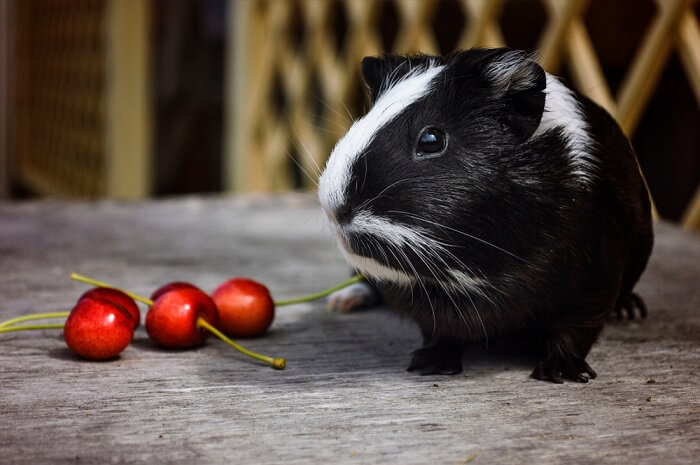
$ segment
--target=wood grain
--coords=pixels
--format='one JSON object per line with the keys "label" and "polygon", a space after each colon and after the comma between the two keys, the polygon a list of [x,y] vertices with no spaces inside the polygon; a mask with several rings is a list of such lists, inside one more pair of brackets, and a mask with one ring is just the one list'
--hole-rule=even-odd
{"label": "wood grain", "polygon": [[[280,372],[247,360],[215,340],[193,351],[163,351],[152,346],[141,327],[133,343],[118,360],[102,363],[79,361],[65,347],[59,333],[52,331],[0,335],[0,464],[125,463],[242,463],[400,463],[404,464],[571,463],[696,463],[700,453],[700,392],[698,376],[700,357],[700,237],[663,223],[657,225],[657,243],[649,268],[638,288],[648,303],[650,315],[646,322],[610,322],[588,359],[600,376],[588,384],[553,385],[527,378],[534,362],[506,351],[480,350],[466,354],[464,376],[422,377],[404,372],[410,353],[419,343],[418,329],[381,309],[345,315],[327,314],[321,302],[279,309],[273,329],[266,337],[244,342],[253,350],[287,358],[289,368]],[[24,313],[67,309],[86,288],[67,279],[72,270],[146,294],[169,280],[189,280],[209,291],[229,276],[246,275],[267,283],[278,299],[315,291],[346,278],[349,273],[328,233],[314,201],[290,197],[198,198],[138,203],[79,203],[35,202],[0,205],[0,319]]]}

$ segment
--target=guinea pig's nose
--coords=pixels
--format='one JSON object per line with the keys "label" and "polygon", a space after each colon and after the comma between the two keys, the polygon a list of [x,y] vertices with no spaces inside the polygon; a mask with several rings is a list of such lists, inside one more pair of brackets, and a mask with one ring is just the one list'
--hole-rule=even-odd
{"label": "guinea pig's nose", "polygon": [[347,224],[351,222],[355,214],[354,209],[352,206],[346,204],[341,206],[337,209],[335,213],[335,217],[339,224],[343,225]]}

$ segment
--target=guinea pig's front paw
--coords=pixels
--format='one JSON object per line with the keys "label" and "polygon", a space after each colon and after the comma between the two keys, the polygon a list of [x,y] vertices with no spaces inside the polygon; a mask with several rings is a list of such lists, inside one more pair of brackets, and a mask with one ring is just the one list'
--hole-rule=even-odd
{"label": "guinea pig's front paw", "polygon": [[572,354],[565,355],[550,355],[542,361],[537,364],[531,375],[533,378],[545,381],[550,381],[559,384],[563,383],[564,379],[583,383],[587,383],[589,379],[593,379],[597,377],[596,373],[588,364],[584,359]]}
{"label": "guinea pig's front paw", "polygon": [[643,299],[636,293],[633,292],[619,298],[614,309],[618,320],[623,320],[626,313],[628,320],[634,320],[637,312],[638,312],[641,319],[646,318],[648,311]]}
{"label": "guinea pig's front paw", "polygon": [[364,282],[357,282],[330,295],[326,306],[327,310],[332,312],[347,313],[353,310],[374,305],[378,299],[376,291],[368,284]]}
{"label": "guinea pig's front paw", "polygon": [[425,346],[413,352],[411,361],[407,369],[408,372],[418,371],[422,376],[433,375],[454,375],[462,372],[462,359],[463,349],[458,346],[446,343],[441,343],[437,343]]}

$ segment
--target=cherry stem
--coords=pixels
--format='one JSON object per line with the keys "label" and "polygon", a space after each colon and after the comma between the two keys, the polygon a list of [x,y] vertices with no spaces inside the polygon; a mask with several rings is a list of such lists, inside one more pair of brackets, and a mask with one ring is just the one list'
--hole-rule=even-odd
{"label": "cherry stem", "polygon": [[68,312],[51,312],[47,313],[40,313],[27,315],[14,318],[5,321],[0,323],[0,328],[8,327],[21,322],[33,320],[51,318],[68,317],[70,313]]}
{"label": "cherry stem", "polygon": [[132,298],[149,306],[153,306],[153,301],[149,299],[144,297],[116,287],[84,276],[73,272],[70,276],[71,279],[93,285],[99,287],[110,288],[119,290],[123,292]]}
{"label": "cherry stem", "polygon": [[284,358],[275,358],[263,355],[250,351],[229,338],[216,328],[201,317],[197,318],[197,327],[206,329],[231,346],[240,352],[253,358],[266,363],[270,365],[274,368],[280,370],[284,369],[286,365],[286,362]]}
{"label": "cherry stem", "polygon": [[329,295],[336,291],[346,287],[357,282],[364,280],[364,276],[362,274],[358,274],[350,279],[333,287],[317,293],[297,298],[290,299],[286,300],[278,301],[274,303],[276,307],[290,305],[294,304],[307,302],[320,299]]}
{"label": "cherry stem", "polygon": [[[338,290],[365,279],[361,273],[346,281],[320,292],[301,297],[274,302],[276,307],[308,302],[322,298],[327,296]],[[99,287],[113,288],[121,291],[128,295],[135,300],[139,301],[149,306],[153,306],[153,301],[144,297],[116,287],[73,272],[70,276],[71,279],[93,285]]]}
{"label": "cherry stem", "polygon": [[28,325],[16,326],[4,327],[0,328],[0,333],[28,330],[51,329],[61,329],[65,326],[62,324],[38,324],[36,325]]}

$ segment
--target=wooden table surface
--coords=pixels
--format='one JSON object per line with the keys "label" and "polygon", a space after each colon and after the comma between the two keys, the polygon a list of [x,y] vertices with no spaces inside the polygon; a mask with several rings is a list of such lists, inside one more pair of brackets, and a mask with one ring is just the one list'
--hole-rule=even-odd
{"label": "wooden table surface", "polygon": [[[79,360],[65,347],[60,330],[0,334],[0,464],[121,463],[215,464],[325,463],[478,464],[509,463],[700,463],[700,236],[658,223],[655,252],[638,290],[646,299],[651,312],[646,322],[611,322],[587,359],[600,375],[592,383],[555,385],[528,378],[533,362],[508,353],[477,351],[466,354],[464,375],[424,377],[405,372],[410,352],[420,344],[418,328],[382,309],[343,315],[326,313],[323,302],[281,308],[267,337],[244,342],[252,349],[288,359],[287,369],[279,372],[241,356],[216,339],[193,351],[164,351],[151,345],[142,326],[130,347],[115,361],[98,363]],[[316,203],[300,196],[267,198],[193,198],[137,203],[64,203],[52,201],[0,204],[0,319],[26,313],[69,309],[87,286],[68,280],[74,270],[145,295],[169,280],[188,280],[208,291],[230,276],[245,275],[266,283],[278,299],[317,291],[348,277],[348,271],[323,222]]]}

